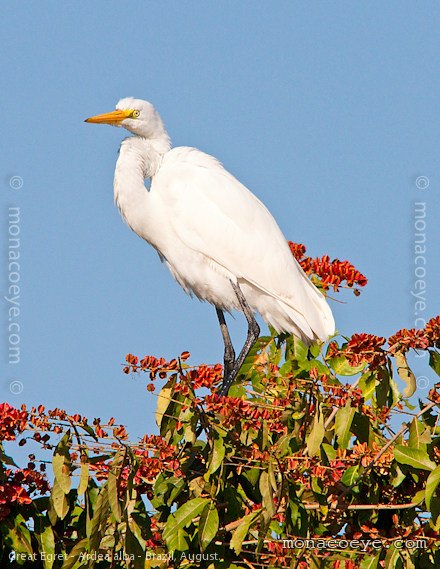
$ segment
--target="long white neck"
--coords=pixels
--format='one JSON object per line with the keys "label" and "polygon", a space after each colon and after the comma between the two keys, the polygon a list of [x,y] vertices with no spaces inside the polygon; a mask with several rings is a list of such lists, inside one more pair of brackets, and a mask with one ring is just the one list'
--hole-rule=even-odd
{"label": "long white neck", "polygon": [[163,155],[170,150],[171,144],[168,136],[165,132],[161,138],[149,139],[138,136],[127,137],[121,145],[115,171],[114,184],[114,198],[123,218],[133,231],[154,245],[154,222],[149,209],[149,193],[144,183],[146,179],[153,178],[160,167]]}

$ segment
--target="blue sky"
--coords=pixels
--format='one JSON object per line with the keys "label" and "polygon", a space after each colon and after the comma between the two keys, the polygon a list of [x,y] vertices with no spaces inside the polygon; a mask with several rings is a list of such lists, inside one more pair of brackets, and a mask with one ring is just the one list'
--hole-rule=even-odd
{"label": "blue sky", "polygon": [[[125,131],[83,123],[86,117],[113,109],[120,97],[131,96],[152,100],[162,116],[175,145],[192,145],[216,156],[268,206],[288,239],[306,244],[310,254],[350,259],[370,280],[360,298],[345,293],[346,304],[332,304],[339,330],[346,335],[362,331],[385,335],[440,313],[438,249],[440,244],[439,212],[439,5],[435,2],[272,2],[197,2],[97,1],[91,4],[29,1],[25,3],[10,2],[3,14],[1,64],[3,83],[1,177],[2,291],[7,292],[8,207],[20,207],[20,316],[20,364],[8,364],[8,302],[3,299],[0,398],[11,403],[44,404],[95,417],[118,417],[135,436],[152,430],[155,398],[146,394],[144,381],[126,378],[120,371],[126,352],[171,357],[189,349],[194,363],[214,363],[222,358],[222,341],[213,307],[188,298],[160,263],[155,252],[126,228],[113,204],[112,178],[118,147]],[[415,309],[414,203],[425,203],[424,232],[427,240],[425,310]],[[239,314],[230,324],[236,345],[244,340],[246,325]],[[430,384],[434,377],[418,365]]]}

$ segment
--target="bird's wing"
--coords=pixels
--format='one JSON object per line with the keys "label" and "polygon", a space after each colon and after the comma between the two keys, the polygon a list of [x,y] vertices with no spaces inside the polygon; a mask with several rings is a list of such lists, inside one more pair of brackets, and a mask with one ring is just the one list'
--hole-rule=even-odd
{"label": "bird's wing", "polygon": [[[195,149],[180,147],[168,153],[157,177],[153,178],[152,191],[160,186],[159,191],[166,202],[166,208],[170,215],[170,221],[177,236],[186,246],[207,256],[239,277],[260,281],[261,286],[272,288],[269,267],[291,262],[291,255],[284,236],[267,208],[244,186],[222,167],[217,160]],[[275,286],[276,277],[272,281]]]}
{"label": "bird's wing", "polygon": [[160,192],[176,236],[183,244],[213,260],[239,278],[245,279],[261,290],[284,301],[300,312],[313,315],[310,305],[325,302],[322,296],[312,284],[293,258],[284,236],[267,208],[243,185],[221,166],[216,159],[195,149],[182,147],[174,149],[167,154],[157,176],[153,180],[151,191]]}

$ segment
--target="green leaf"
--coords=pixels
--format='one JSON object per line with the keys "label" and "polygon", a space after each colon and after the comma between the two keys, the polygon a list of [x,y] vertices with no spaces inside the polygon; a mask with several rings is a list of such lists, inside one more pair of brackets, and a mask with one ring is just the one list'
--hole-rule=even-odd
{"label": "green leaf", "polygon": [[402,445],[397,445],[394,449],[394,456],[397,462],[411,466],[420,469],[432,471],[436,468],[436,464],[431,460],[426,452],[419,449],[410,448]]}
{"label": "green leaf", "polygon": [[71,436],[70,430],[62,437],[55,450],[52,459],[52,464],[55,478],[61,488],[65,494],[69,494],[71,487],[71,479],[70,475],[71,471],[71,460],[69,451],[71,444]]}
{"label": "green leaf", "polygon": [[390,389],[388,401],[388,406],[390,407],[394,407],[398,402],[402,401],[402,396],[400,392],[399,388],[397,384],[391,376],[389,382]]}
{"label": "green leaf", "polygon": [[355,409],[350,406],[350,401],[347,401],[346,406],[338,410],[335,417],[335,432],[337,437],[337,441],[340,448],[346,449],[349,443],[351,435],[350,429],[352,424],[355,413]]}
{"label": "green leaf", "polygon": [[321,361],[315,359],[313,360],[306,360],[300,363],[302,371],[303,370],[309,371],[314,368],[318,370],[318,373],[328,375],[328,367],[321,362]]}
{"label": "green leaf", "polygon": [[321,447],[327,457],[328,461],[331,461],[336,459],[336,451],[332,446],[327,443],[322,443]]}
{"label": "green leaf", "polygon": [[161,427],[162,421],[165,413],[168,407],[171,402],[175,381],[174,377],[168,381],[159,393],[158,398],[156,410],[156,423],[159,428]]}
{"label": "green leaf", "polygon": [[121,510],[118,493],[119,487],[119,477],[125,461],[126,453],[126,449],[119,449],[115,456],[108,473],[108,499],[111,510],[117,522],[121,522]]}
{"label": "green leaf", "polygon": [[425,496],[425,503],[429,511],[430,509],[432,496],[433,496],[440,482],[440,466],[436,466],[438,467],[430,473],[426,483]]}
{"label": "green leaf", "polygon": [[403,565],[399,550],[394,547],[392,544],[387,553],[385,560],[385,567],[388,569],[403,569]]}
{"label": "green leaf", "polygon": [[214,438],[211,457],[208,470],[204,476],[205,480],[208,480],[209,476],[216,472],[221,465],[224,459],[225,455],[225,448],[224,444],[223,439],[217,431],[214,431]]}
{"label": "green leaf", "polygon": [[176,521],[172,514],[168,518],[162,536],[167,546],[169,553],[173,555],[174,551],[185,551],[189,549],[188,543],[186,539],[188,535],[182,527],[177,527]]}
{"label": "green leaf", "polygon": [[417,420],[417,418],[414,418],[410,425],[409,432],[409,438],[408,443],[409,447],[414,448],[418,448],[426,452],[427,444],[431,442],[431,436],[428,428],[426,428],[423,422]]}
{"label": "green leaf", "polygon": [[96,501],[93,506],[93,516],[88,527],[87,532],[89,536],[89,550],[93,551],[97,550],[105,532],[108,515],[110,510],[107,486],[104,486],[100,488]]}
{"label": "green leaf", "polygon": [[80,480],[77,491],[79,495],[83,495],[85,492],[88,486],[89,478],[89,464],[90,463],[86,462],[85,463],[81,463],[80,470]]}
{"label": "green leaf", "polygon": [[260,503],[262,499],[261,494],[258,487],[258,483],[261,472],[261,470],[257,468],[250,468],[243,470],[239,478],[240,484],[247,497],[251,500],[256,503]]}
{"label": "green leaf", "polygon": [[274,464],[273,462],[269,462],[268,469],[268,474],[270,483],[273,490],[276,494],[278,491],[278,486],[276,478]]}
{"label": "green leaf", "polygon": [[434,530],[438,532],[440,531],[440,500],[431,500],[430,505],[431,518],[430,523],[433,527]]}
{"label": "green leaf", "polygon": [[219,516],[215,504],[211,503],[205,506],[201,514],[198,531],[199,544],[202,552],[206,549],[215,537],[219,527]]}
{"label": "green leaf", "polygon": [[390,376],[387,370],[381,368],[380,376],[380,380],[376,387],[376,398],[377,406],[380,407],[387,406],[389,397],[390,387]]}
{"label": "green leaf", "polygon": [[96,441],[98,441],[98,437],[97,437],[95,432],[93,428],[89,425],[86,423],[84,423],[80,425],[77,425],[82,429]]}
{"label": "green leaf", "polygon": [[29,530],[26,525],[23,515],[19,514],[15,516],[14,523],[14,527],[10,528],[7,534],[7,538],[11,541],[12,549],[17,553],[25,555],[33,555],[33,549],[31,543],[31,538]]}
{"label": "green leaf", "polygon": [[417,385],[415,375],[409,367],[404,353],[398,351],[394,354],[396,365],[397,371],[399,376],[406,384],[403,394],[405,398],[409,398],[415,393]]}
{"label": "green leaf", "polygon": [[346,486],[352,486],[359,476],[358,471],[359,473],[359,465],[355,465],[357,466],[352,466],[347,469],[344,473],[341,479],[342,484]]}
{"label": "green leaf", "polygon": [[313,358],[317,358],[320,355],[321,351],[321,347],[320,342],[316,343],[312,343],[309,347],[309,351]]}
{"label": "green leaf", "polygon": [[345,356],[341,355],[342,356],[337,356],[328,360],[328,363],[334,371],[336,375],[346,376],[350,376],[355,375],[363,371],[367,363],[362,363],[361,365],[352,367]]}
{"label": "green leaf", "polygon": [[[143,548],[138,538],[132,530],[135,524],[134,520],[131,519],[126,527],[125,544],[125,549],[126,553],[133,561],[133,569],[144,569],[145,565],[145,541]],[[138,533],[140,534],[140,530]]]}
{"label": "green leaf", "polygon": [[262,497],[262,506],[267,514],[266,518],[269,519],[275,514],[276,510],[273,498],[273,491],[270,479],[268,472],[264,471],[260,474],[259,487]]}
{"label": "green leaf", "polygon": [[58,517],[63,520],[67,514],[69,510],[69,503],[66,495],[64,491],[61,487],[59,483],[58,479],[55,479],[51,492],[50,499],[50,503],[52,504],[55,511]]}
{"label": "green leaf", "polygon": [[440,376],[440,354],[437,352],[433,350],[429,350],[430,357],[429,359],[429,363],[430,367],[434,370],[436,374]]}
{"label": "green leaf", "polygon": [[398,465],[398,464],[394,463],[391,468],[390,473],[389,479],[391,484],[394,488],[398,487],[405,479],[406,478],[406,474],[402,471]]}
{"label": "green leaf", "polygon": [[241,522],[237,529],[234,532],[231,539],[230,546],[235,552],[238,556],[242,549],[242,544],[247,535],[250,528],[252,524],[256,519],[259,514],[258,510],[257,512],[253,512],[241,518],[240,522]]}
{"label": "green leaf", "polygon": [[169,485],[171,489],[169,496],[166,501],[167,506],[172,506],[179,494],[183,491],[186,486],[187,482],[185,479],[177,479],[173,477],[169,479]]}
{"label": "green leaf", "polygon": [[368,555],[364,556],[361,563],[360,564],[360,569],[377,569],[381,554],[380,550],[376,555],[372,556]]}
{"label": "green leaf", "polygon": [[286,360],[292,360],[290,359],[296,360],[300,362],[306,360],[307,360],[308,350],[307,346],[299,339],[295,336],[290,336],[286,343]]}
{"label": "green leaf", "polygon": [[17,467],[17,465],[12,458],[5,454],[3,450],[2,444],[0,442],[0,464],[5,464],[5,465]]}
{"label": "green leaf", "polygon": [[[35,526],[35,532],[39,545],[40,558],[42,558],[44,569],[52,569],[55,559],[55,540],[53,530],[48,519],[45,520],[45,524],[40,518]],[[39,527],[39,523],[42,525]]]}
{"label": "green leaf", "polygon": [[371,398],[374,393],[375,389],[378,384],[377,378],[375,374],[370,372],[371,373],[366,373],[362,375],[359,381],[358,387],[362,392],[362,394],[365,400],[371,399]]}
{"label": "green leaf", "polygon": [[320,446],[323,440],[325,433],[324,425],[324,421],[322,413],[317,412],[314,418],[311,431],[307,438],[307,449],[309,456],[314,456],[318,454],[320,449]]}
{"label": "green leaf", "polygon": [[372,430],[372,426],[370,420],[368,416],[356,410],[352,423],[352,425],[350,430],[357,439],[357,443],[369,443],[370,439],[370,435]]}
{"label": "green leaf", "polygon": [[176,523],[176,527],[184,527],[191,523],[191,522],[204,508],[207,504],[211,504],[209,500],[205,498],[194,498],[181,506],[173,515]]}
{"label": "green leaf", "polygon": [[64,562],[61,569],[72,569],[76,564],[81,555],[86,551],[87,543],[88,541],[86,537],[75,544],[66,560]]}

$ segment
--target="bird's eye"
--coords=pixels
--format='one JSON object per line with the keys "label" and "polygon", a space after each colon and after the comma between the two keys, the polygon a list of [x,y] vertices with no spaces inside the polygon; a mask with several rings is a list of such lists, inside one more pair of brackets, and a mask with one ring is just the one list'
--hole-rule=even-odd
{"label": "bird's eye", "polygon": [[138,110],[134,110],[132,113],[132,117],[134,118],[138,118],[140,115],[140,111]]}

